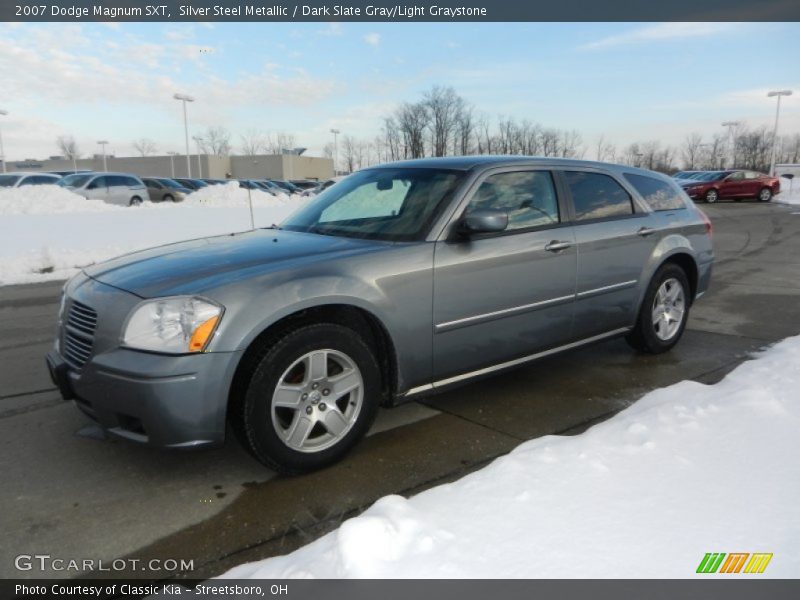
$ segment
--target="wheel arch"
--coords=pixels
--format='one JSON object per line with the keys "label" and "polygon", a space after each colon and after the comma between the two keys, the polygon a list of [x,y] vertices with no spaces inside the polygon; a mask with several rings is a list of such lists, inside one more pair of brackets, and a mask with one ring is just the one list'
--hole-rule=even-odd
{"label": "wheel arch", "polygon": [[390,406],[398,387],[398,365],[395,345],[386,327],[377,316],[362,307],[345,303],[330,303],[303,308],[284,316],[267,326],[250,341],[240,358],[235,370],[229,391],[227,417],[236,414],[235,406],[241,401],[253,371],[271,342],[278,339],[293,329],[305,325],[317,323],[334,323],[353,329],[373,348],[380,370],[382,392],[380,402],[381,406]]}

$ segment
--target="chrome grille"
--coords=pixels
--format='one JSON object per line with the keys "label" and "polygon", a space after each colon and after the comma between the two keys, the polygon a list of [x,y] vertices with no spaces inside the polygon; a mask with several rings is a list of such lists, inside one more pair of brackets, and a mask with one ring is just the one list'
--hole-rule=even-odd
{"label": "chrome grille", "polygon": [[79,369],[83,367],[91,356],[94,336],[97,320],[97,313],[91,308],[77,301],[73,301],[69,308],[65,328],[63,352],[64,358],[72,367]]}

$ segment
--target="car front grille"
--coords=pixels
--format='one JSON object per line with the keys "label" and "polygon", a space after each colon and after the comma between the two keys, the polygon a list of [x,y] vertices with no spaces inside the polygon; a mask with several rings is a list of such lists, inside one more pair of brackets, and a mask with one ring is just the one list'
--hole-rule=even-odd
{"label": "car front grille", "polygon": [[97,314],[95,310],[77,301],[73,301],[69,308],[65,325],[63,355],[67,363],[74,368],[79,369],[83,367],[91,356],[97,320]]}

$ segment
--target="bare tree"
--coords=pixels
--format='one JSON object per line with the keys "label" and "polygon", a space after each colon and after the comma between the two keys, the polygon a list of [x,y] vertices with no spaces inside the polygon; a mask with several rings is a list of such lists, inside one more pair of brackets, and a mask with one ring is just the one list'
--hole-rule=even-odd
{"label": "bare tree", "polygon": [[427,105],[421,101],[417,103],[404,103],[398,110],[396,117],[398,129],[403,139],[404,153],[404,158],[421,158],[425,156],[425,133],[430,122],[430,115]]}
{"label": "bare tree", "polygon": [[135,150],[143,157],[149,156],[155,154],[157,150],[157,146],[153,140],[146,138],[141,138],[134,141],[132,145]]}
{"label": "bare tree", "polygon": [[294,135],[281,132],[267,134],[265,144],[265,148],[269,154],[282,154],[286,151],[291,150],[296,147],[296,143]]}
{"label": "bare tree", "polygon": [[701,134],[693,132],[685,138],[682,150],[682,155],[684,168],[688,170],[695,170],[695,169],[699,162],[703,144]]}
{"label": "bare tree", "polygon": [[210,127],[202,134],[196,137],[203,154],[207,154],[221,156],[228,156],[231,152],[231,142],[230,144],[231,134],[227,129],[221,126]]}
{"label": "bare tree", "polygon": [[260,154],[265,151],[267,145],[266,136],[256,129],[251,129],[240,135],[240,150],[243,155],[248,156],[255,156]]}
{"label": "bare tree", "polygon": [[70,160],[74,160],[81,157],[81,153],[77,143],[72,135],[62,135],[57,138],[56,143],[60,153],[66,158]]}
{"label": "bare tree", "polygon": [[448,153],[449,145],[457,127],[459,115],[464,108],[465,102],[455,91],[452,87],[435,86],[424,95],[423,102],[427,108],[430,118],[429,125],[431,132],[431,148],[433,156],[439,157],[444,156]]}

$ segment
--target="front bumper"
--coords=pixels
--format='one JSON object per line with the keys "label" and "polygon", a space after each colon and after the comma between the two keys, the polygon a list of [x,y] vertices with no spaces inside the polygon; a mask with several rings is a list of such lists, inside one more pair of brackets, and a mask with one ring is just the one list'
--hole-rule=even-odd
{"label": "front bumper", "polygon": [[47,354],[48,368],[55,384],[66,400],[74,399],[78,408],[94,420],[109,434],[137,442],[159,447],[184,448],[219,445],[224,441],[226,412],[229,386],[241,353],[210,353],[182,356],[156,355],[120,348],[95,357],[79,371],[72,369],[55,349]]}

